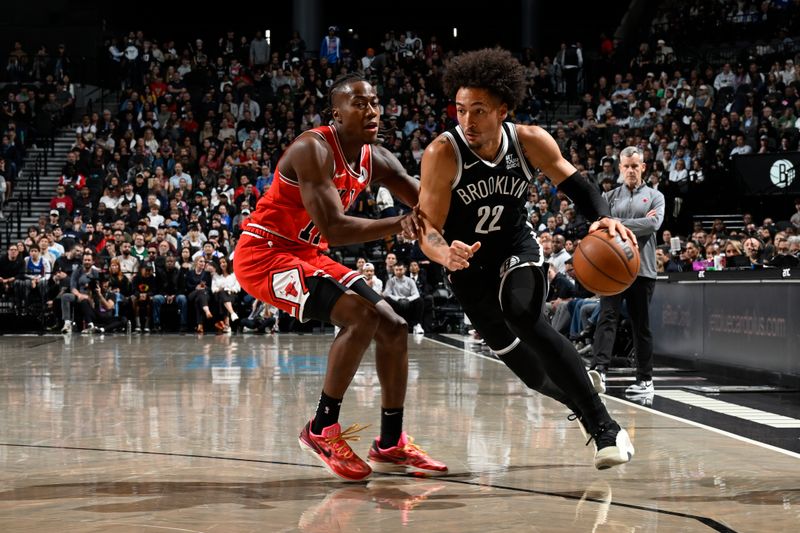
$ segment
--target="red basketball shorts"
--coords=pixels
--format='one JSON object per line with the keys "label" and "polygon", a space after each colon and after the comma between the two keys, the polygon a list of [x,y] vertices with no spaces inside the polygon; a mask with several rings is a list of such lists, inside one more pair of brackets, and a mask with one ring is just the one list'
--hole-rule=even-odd
{"label": "red basketball shorts", "polygon": [[247,233],[242,234],[234,255],[234,272],[240,285],[247,293],[288,313],[301,321],[306,321],[303,312],[310,293],[305,281],[309,277],[318,276],[329,277],[348,288],[359,279],[363,279],[362,275],[333,260],[320,252],[318,248],[299,244],[265,232],[255,232],[248,226]]}

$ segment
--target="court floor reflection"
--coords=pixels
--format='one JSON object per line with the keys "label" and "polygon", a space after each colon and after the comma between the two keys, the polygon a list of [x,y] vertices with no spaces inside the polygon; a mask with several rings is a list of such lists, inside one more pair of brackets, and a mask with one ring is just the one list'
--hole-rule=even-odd
{"label": "court floor reflection", "polygon": [[[289,335],[260,337],[151,336],[90,338],[0,337],[0,531],[139,531],[171,529],[187,531],[399,531],[412,527],[425,531],[492,531],[516,529],[546,531],[718,531],[793,530],[800,521],[799,459],[609,398],[609,409],[627,425],[638,452],[632,464],[600,473],[592,467],[592,451],[560,405],[526,390],[504,366],[425,339],[411,345],[406,427],[427,451],[450,464],[451,476],[433,479],[374,476],[365,484],[343,484],[330,477],[297,446],[298,431],[317,403],[330,337]],[[364,456],[379,422],[380,390],[372,352],[368,354],[343,404],[342,423],[373,423],[355,449]]]}

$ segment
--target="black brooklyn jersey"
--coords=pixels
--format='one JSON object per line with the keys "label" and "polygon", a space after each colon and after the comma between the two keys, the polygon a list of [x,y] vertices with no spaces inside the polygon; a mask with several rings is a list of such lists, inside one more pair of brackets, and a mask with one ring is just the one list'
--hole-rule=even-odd
{"label": "black brooklyn jersey", "polygon": [[482,159],[470,149],[459,125],[442,134],[452,143],[456,153],[458,170],[452,185],[450,209],[443,228],[445,237],[449,242],[460,240],[468,244],[480,240],[481,248],[470,261],[485,264],[501,262],[517,252],[524,241],[528,249],[532,240],[538,250],[538,244],[532,237],[532,229],[528,222],[525,206],[529,186],[533,179],[533,172],[523,154],[514,123],[504,122],[502,126],[502,138],[500,150],[494,160],[488,161]]}

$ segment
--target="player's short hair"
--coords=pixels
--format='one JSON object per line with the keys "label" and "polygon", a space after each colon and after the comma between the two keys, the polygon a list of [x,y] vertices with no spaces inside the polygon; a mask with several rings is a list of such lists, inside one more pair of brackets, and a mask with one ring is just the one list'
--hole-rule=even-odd
{"label": "player's short hair", "polygon": [[466,87],[486,89],[492,94],[498,97],[508,106],[510,110],[516,108],[524,99],[526,86],[524,70],[517,59],[511,55],[509,51],[498,48],[488,48],[462,54],[453,58],[448,64],[442,80],[445,91],[452,99],[460,88]]}
{"label": "player's short hair", "polygon": [[327,98],[327,107],[323,110],[322,115],[323,118],[326,122],[332,119],[332,110],[334,106],[333,100],[336,94],[341,93],[345,87],[353,83],[360,82],[367,82],[368,80],[361,74],[357,72],[345,74],[336,79],[329,88]]}

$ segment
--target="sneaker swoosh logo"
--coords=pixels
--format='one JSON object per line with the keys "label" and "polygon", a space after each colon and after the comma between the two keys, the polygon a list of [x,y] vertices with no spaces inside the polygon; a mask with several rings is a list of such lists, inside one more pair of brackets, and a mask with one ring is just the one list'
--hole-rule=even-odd
{"label": "sneaker swoosh logo", "polygon": [[325,457],[330,458],[332,454],[331,453],[330,451],[322,448],[319,448],[320,451]]}
{"label": "sneaker swoosh logo", "polygon": [[463,166],[464,170],[467,170],[473,166],[479,163],[479,161],[475,161],[469,164],[465,163],[464,164]]}

